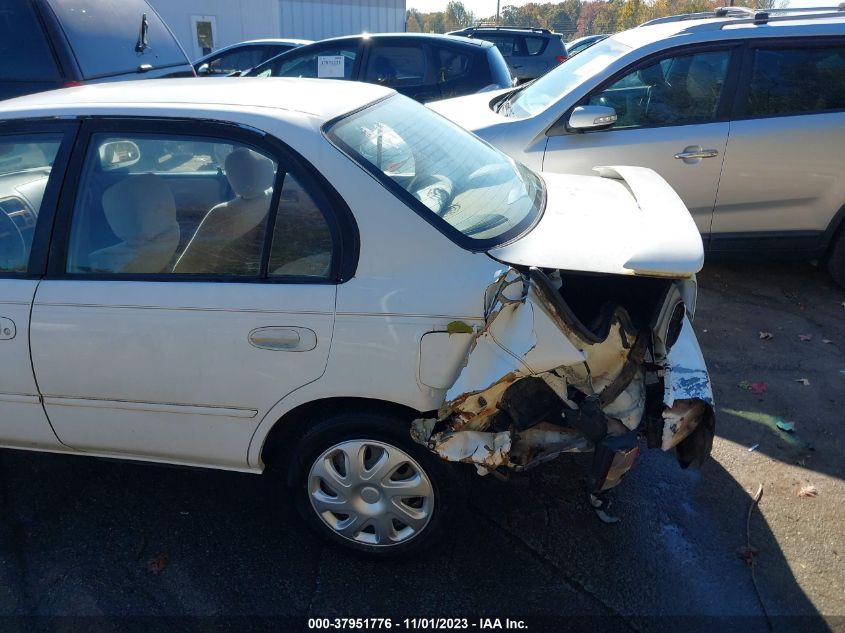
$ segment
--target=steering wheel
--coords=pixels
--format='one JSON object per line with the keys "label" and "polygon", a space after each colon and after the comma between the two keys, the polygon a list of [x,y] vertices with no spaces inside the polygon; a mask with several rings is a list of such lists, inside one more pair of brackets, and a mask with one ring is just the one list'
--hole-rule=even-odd
{"label": "steering wheel", "polygon": [[12,219],[5,212],[0,212],[0,269],[8,271],[16,271],[26,266],[27,252],[26,243],[18,227]]}

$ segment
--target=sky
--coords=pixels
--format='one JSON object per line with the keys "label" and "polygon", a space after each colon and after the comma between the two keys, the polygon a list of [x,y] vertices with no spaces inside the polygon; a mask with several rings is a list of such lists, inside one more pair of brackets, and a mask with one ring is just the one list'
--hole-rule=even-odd
{"label": "sky", "polygon": [[[496,11],[496,0],[462,0],[465,7],[477,16],[482,16],[487,17],[495,15]],[[449,0],[406,0],[406,4],[407,8],[414,8],[424,13],[444,10]],[[518,6],[525,4],[530,0],[501,0],[501,6],[511,5]]]}

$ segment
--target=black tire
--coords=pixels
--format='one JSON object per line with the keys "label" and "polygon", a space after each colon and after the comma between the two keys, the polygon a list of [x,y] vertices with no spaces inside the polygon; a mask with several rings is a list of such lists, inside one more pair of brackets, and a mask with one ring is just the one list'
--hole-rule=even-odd
{"label": "black tire", "polygon": [[[465,494],[464,480],[459,471],[461,465],[445,462],[424,447],[413,442],[409,434],[409,420],[380,413],[352,412],[330,415],[308,430],[297,445],[295,456],[291,463],[291,475],[297,508],[306,524],[321,537],[346,548],[374,557],[388,557],[406,555],[434,546],[443,535],[445,526],[455,518],[462,507]],[[342,535],[327,522],[348,515],[329,514],[325,521],[312,504],[312,494],[320,494],[317,490],[311,491],[311,468],[320,457],[331,448],[358,440],[368,440],[399,449],[416,462],[400,468],[414,469],[418,468],[425,473],[433,491],[428,521],[423,527],[398,542],[387,544],[370,544]],[[370,538],[361,531],[355,539]],[[363,493],[355,497],[357,503],[361,503]],[[405,526],[405,531],[412,528]]]}
{"label": "black tire", "polygon": [[833,279],[840,287],[845,288],[845,226],[838,233],[828,255],[827,262],[828,271]]}

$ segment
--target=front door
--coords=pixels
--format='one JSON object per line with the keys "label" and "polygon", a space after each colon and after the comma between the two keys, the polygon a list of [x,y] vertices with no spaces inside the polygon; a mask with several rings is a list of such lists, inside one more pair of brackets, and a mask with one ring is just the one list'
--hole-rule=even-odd
{"label": "front door", "polygon": [[592,174],[592,168],[601,165],[633,165],[653,168],[676,190],[690,211],[702,235],[709,235],[711,222],[728,135],[729,125],[723,111],[732,92],[726,89],[732,54],[730,50],[705,50],[695,53],[677,54],[652,61],[624,75],[590,95],[582,104],[610,106],[616,110],[618,121],[610,130],[553,136],[548,139],[542,170],[553,172]]}
{"label": "front door", "polygon": [[5,446],[50,449],[60,448],[60,443],[51,428],[41,402],[30,359],[29,321],[33,298],[46,260],[44,246],[49,238],[55,205],[75,125],[40,123],[27,124],[4,124],[0,130],[0,445]]}
{"label": "front door", "polygon": [[82,451],[231,468],[246,468],[248,443],[261,418],[284,396],[321,376],[327,362],[334,322],[336,254],[339,247],[332,235],[329,210],[303,167],[296,167],[282,149],[245,130],[207,123],[116,122],[90,123],[83,131],[84,148],[70,177],[79,184],[63,198],[59,236],[54,241],[50,272],[37,291],[32,314],[32,358],[45,406],[56,432],[65,444]]}

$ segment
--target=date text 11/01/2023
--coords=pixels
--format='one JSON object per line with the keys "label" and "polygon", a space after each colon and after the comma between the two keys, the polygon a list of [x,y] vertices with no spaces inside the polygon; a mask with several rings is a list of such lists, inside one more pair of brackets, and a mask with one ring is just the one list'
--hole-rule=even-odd
{"label": "date text 11/01/2023", "polygon": [[428,617],[420,618],[309,618],[307,625],[309,630],[387,630],[391,629],[404,630],[436,630],[459,629],[469,630],[473,629],[497,631],[502,630],[527,630],[528,626],[525,620],[505,618],[443,618]]}

